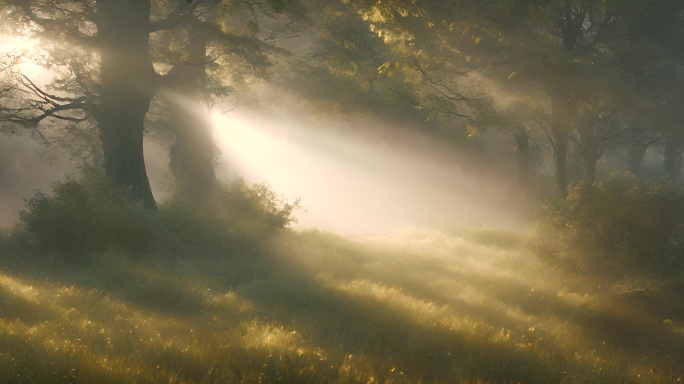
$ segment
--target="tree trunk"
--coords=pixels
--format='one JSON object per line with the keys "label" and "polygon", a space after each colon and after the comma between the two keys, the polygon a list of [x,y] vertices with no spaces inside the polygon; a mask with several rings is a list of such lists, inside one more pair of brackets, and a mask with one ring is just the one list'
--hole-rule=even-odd
{"label": "tree trunk", "polygon": [[568,178],[567,152],[568,148],[568,134],[564,132],[559,132],[555,134],[556,146],[556,158],[555,158],[557,186],[559,191],[559,196],[562,198],[566,198],[568,194],[568,187],[569,183]]}
{"label": "tree trunk", "polygon": [[210,196],[215,179],[213,156],[213,141],[210,123],[208,119],[208,103],[206,99],[207,82],[204,64],[206,60],[206,36],[199,21],[193,20],[187,24],[186,29],[188,36],[188,62],[183,66],[179,67],[173,77],[177,81],[172,89],[176,94],[171,98],[172,108],[171,125],[176,137],[171,150],[170,164],[180,188],[184,190],[193,201],[200,202],[205,201]]}
{"label": "tree trunk", "polygon": [[514,136],[517,144],[516,149],[517,175],[518,182],[521,187],[526,190],[529,188],[529,182],[530,174],[529,176],[530,159],[529,136],[525,131],[514,133]]}
{"label": "tree trunk", "polygon": [[580,136],[580,148],[582,168],[582,176],[587,182],[591,183],[595,181],[596,168],[599,157],[601,143],[597,134],[596,129],[595,120],[593,116],[586,116],[580,119],[578,129]]}
{"label": "tree trunk", "polygon": [[664,164],[663,162],[664,169],[668,177],[672,179],[678,178],[681,173],[682,161],[682,141],[679,137],[673,136],[666,136]]}
{"label": "tree trunk", "polygon": [[634,144],[629,147],[628,151],[629,167],[631,173],[638,177],[641,177],[643,172],[643,162],[645,154],[649,146],[645,145]]}
{"label": "tree trunk", "polygon": [[573,128],[572,102],[566,94],[556,91],[551,91],[550,93],[552,104],[552,130],[555,142],[555,159],[557,184],[560,197],[563,198],[567,197],[569,181],[568,174],[568,145],[570,134]]}
{"label": "tree trunk", "polygon": [[143,144],[144,120],[152,98],[156,90],[157,76],[153,68],[149,50],[149,34],[150,0],[102,0],[97,2],[98,12],[102,19],[98,26],[102,44],[100,65],[102,86],[100,102],[97,118],[103,150],[105,175],[116,185],[131,188],[132,197],[141,201],[147,208],[156,209],[156,204],[150,186],[146,171],[143,153]]}

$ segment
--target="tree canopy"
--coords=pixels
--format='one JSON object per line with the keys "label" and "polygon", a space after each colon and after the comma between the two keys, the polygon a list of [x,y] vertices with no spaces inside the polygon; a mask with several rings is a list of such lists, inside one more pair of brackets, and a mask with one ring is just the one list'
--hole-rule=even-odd
{"label": "tree canopy", "polygon": [[46,139],[87,148],[87,160],[102,168],[113,183],[127,187],[151,209],[155,205],[145,170],[142,141],[145,131],[170,138],[171,165],[179,185],[200,201],[214,181],[211,134],[207,114],[212,105],[227,104],[233,107],[245,104],[257,84],[265,84],[288,98],[304,102],[311,111],[341,116],[380,115],[438,129],[462,140],[496,129],[514,135],[520,154],[521,179],[527,172],[529,139],[552,147],[558,192],[565,197],[569,183],[578,178],[595,179],[597,163],[609,144],[647,147],[665,141],[666,166],[675,177],[680,167],[683,137],[677,128],[681,103],[683,6],[678,1],[592,0],[462,0],[449,3],[399,0],[380,2],[371,1],[275,0],[265,2],[204,0],[110,1],[33,1],[7,1],[2,7],[5,33],[39,42],[40,52],[33,60],[53,72],[54,78],[43,84],[20,70],[9,53],[3,68],[2,117],[6,127],[31,126]]}

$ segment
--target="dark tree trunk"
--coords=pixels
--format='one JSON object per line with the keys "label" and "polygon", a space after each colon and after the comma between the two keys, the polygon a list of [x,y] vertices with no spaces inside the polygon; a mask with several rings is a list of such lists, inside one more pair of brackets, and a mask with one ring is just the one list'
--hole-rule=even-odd
{"label": "dark tree trunk", "polygon": [[525,130],[514,134],[516,142],[516,151],[517,173],[518,184],[524,189],[528,189],[529,185],[530,171],[529,172],[530,162],[530,155],[529,136]]}
{"label": "dark tree trunk", "polygon": [[101,76],[102,86],[100,102],[97,118],[103,150],[105,175],[116,185],[130,188],[133,197],[143,202],[146,207],[156,210],[156,204],[150,186],[146,171],[143,153],[143,144],[144,120],[152,98],[156,90],[157,76],[153,68],[149,50],[149,34],[150,0],[102,0],[97,2],[98,10],[101,20],[98,26],[101,40]]}
{"label": "dark tree trunk", "polygon": [[575,56],[577,49],[577,44],[583,33],[582,24],[588,10],[587,3],[583,3],[577,7],[572,0],[564,0],[559,9],[560,13],[552,19],[560,35],[565,51],[563,55],[565,58],[557,62],[550,60],[549,73],[546,82],[547,92],[551,98],[552,108],[552,130],[555,141],[555,156],[557,184],[561,198],[567,197],[569,181],[568,168],[568,147],[570,136],[574,129],[578,118],[578,109],[572,88],[573,80],[572,70],[574,66],[570,60],[571,56]]}
{"label": "dark tree trunk", "polygon": [[641,178],[643,171],[643,162],[645,154],[649,146],[645,145],[634,144],[629,147],[628,151],[629,167],[630,172],[636,176]]}
{"label": "dark tree trunk", "polygon": [[568,145],[570,134],[573,128],[572,122],[574,117],[572,111],[573,105],[567,94],[555,91],[551,91],[552,111],[552,130],[555,142],[555,160],[557,185],[560,197],[563,198],[567,197],[569,181],[568,172]]}
{"label": "dark tree trunk", "polygon": [[559,196],[564,199],[568,194],[568,186],[569,184],[567,159],[568,155],[567,151],[568,149],[568,134],[564,132],[559,132],[555,134],[556,146],[556,158],[555,158],[557,186],[559,191]]}
{"label": "dark tree trunk", "polygon": [[579,122],[578,131],[580,135],[580,149],[582,169],[582,177],[590,183],[595,182],[596,168],[600,155],[601,143],[596,131],[595,119],[591,116],[584,116]]}
{"label": "dark tree trunk", "polygon": [[675,179],[681,174],[682,160],[682,139],[676,136],[667,136],[665,144],[665,154],[663,166],[668,177]]}
{"label": "dark tree trunk", "polygon": [[200,202],[205,201],[210,196],[215,180],[213,157],[213,141],[210,123],[208,119],[208,103],[206,99],[207,85],[206,73],[204,65],[206,61],[206,36],[199,21],[194,19],[186,25],[188,41],[188,62],[183,66],[177,68],[173,77],[176,81],[171,90],[176,93],[171,99],[171,103],[175,104],[171,116],[171,125],[176,137],[174,144],[171,149],[171,168],[180,187],[195,201]]}

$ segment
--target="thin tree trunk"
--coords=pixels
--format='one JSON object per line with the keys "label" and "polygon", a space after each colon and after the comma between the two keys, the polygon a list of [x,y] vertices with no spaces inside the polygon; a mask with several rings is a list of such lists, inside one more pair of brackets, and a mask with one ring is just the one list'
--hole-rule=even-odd
{"label": "thin tree trunk", "polygon": [[665,150],[665,154],[663,166],[666,173],[671,179],[676,179],[681,174],[682,162],[682,139],[673,135],[666,137]]}
{"label": "thin tree trunk", "polygon": [[573,117],[571,112],[572,104],[567,95],[557,91],[551,91],[552,108],[552,130],[555,142],[555,160],[557,185],[560,197],[563,198],[567,197],[569,181],[568,172],[568,145],[570,134],[573,128],[572,123]]}
{"label": "thin tree trunk", "polygon": [[578,121],[580,122],[578,129],[580,136],[580,149],[583,175],[581,176],[590,183],[595,182],[596,169],[600,151],[600,144],[601,144],[596,131],[595,121],[593,116],[586,116]]}
{"label": "thin tree trunk", "polygon": [[649,146],[645,145],[633,144],[628,148],[629,168],[631,173],[638,177],[641,177],[643,172],[643,162],[645,154]]}
{"label": "thin tree trunk", "polygon": [[101,76],[102,86],[100,103],[97,118],[103,150],[105,175],[116,185],[130,188],[133,197],[143,202],[147,208],[156,209],[156,204],[150,186],[146,171],[143,153],[143,144],[144,120],[156,88],[157,75],[154,71],[149,51],[149,36],[150,0],[102,0],[97,2],[98,11],[102,19],[98,26],[102,43],[101,58]]}
{"label": "thin tree trunk", "polygon": [[516,149],[517,175],[518,182],[521,187],[526,190],[529,188],[530,169],[530,159],[529,136],[525,131],[513,133],[517,144]]}
{"label": "thin tree trunk", "polygon": [[[174,144],[171,149],[171,168],[180,187],[195,201],[200,202],[205,201],[210,196],[215,179],[213,156],[213,141],[210,123],[208,119],[208,104],[206,100],[207,82],[204,64],[206,60],[206,37],[199,20],[193,20],[186,25],[188,36],[188,62],[183,66],[178,68],[178,72],[173,76],[177,81],[173,89],[177,94],[172,99],[172,103],[181,103],[173,108],[171,125],[176,137]],[[188,106],[188,100],[193,104]]]}
{"label": "thin tree trunk", "polygon": [[568,194],[567,188],[569,184],[567,159],[568,141],[568,135],[563,132],[556,133],[556,156],[555,160],[557,185],[559,192],[559,196],[562,198],[566,198]]}

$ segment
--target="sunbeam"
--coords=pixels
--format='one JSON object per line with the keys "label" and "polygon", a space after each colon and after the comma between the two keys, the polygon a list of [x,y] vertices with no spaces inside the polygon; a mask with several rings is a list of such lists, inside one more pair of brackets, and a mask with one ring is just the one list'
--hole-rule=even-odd
{"label": "sunbeam", "polygon": [[684,116],[684,0],[634,1],[545,0],[541,1],[119,0],[0,0],[0,383],[317,383],[344,384],[684,383],[684,135],[680,127]]}
{"label": "sunbeam", "polygon": [[37,39],[33,39],[21,36],[4,35],[0,35],[0,55],[12,66],[3,69],[12,69],[26,76],[33,82],[41,86],[50,83],[55,77],[54,72],[38,63],[39,56],[41,55],[40,43]]}
{"label": "sunbeam", "polygon": [[302,227],[315,227],[347,234],[382,234],[393,233],[407,227],[420,226],[451,229],[465,225],[483,225],[514,226],[518,219],[514,204],[510,204],[512,186],[504,181],[498,185],[485,179],[477,179],[459,167],[443,160],[445,154],[438,152],[426,153],[419,147],[405,141],[402,146],[394,146],[350,132],[346,134],[317,129],[306,123],[294,123],[286,119],[268,121],[252,115],[235,113],[230,115],[213,114],[214,137],[221,150],[228,174],[238,175],[250,182],[267,182],[288,198],[301,198],[307,211],[301,218]]}

